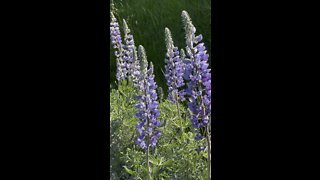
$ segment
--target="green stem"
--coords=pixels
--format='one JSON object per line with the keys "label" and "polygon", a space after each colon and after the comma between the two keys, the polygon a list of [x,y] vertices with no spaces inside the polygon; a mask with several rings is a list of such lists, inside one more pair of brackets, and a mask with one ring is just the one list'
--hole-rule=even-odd
{"label": "green stem", "polygon": [[211,178],[211,144],[209,130],[209,123],[208,123],[206,128],[207,132],[206,131],[207,136],[208,150],[208,180],[212,179]]}
{"label": "green stem", "polygon": [[180,127],[181,125],[180,129],[181,127],[181,132],[183,132],[182,120],[179,106],[179,101],[178,94],[176,94],[176,104],[178,112],[178,114],[180,121]]}
{"label": "green stem", "polygon": [[149,160],[149,137],[147,140],[147,161],[148,175],[148,180],[152,179],[151,178],[151,174]]}
{"label": "green stem", "polygon": [[[147,140],[147,156],[146,154],[147,158],[147,164],[148,176],[148,180],[152,179],[151,178],[151,174],[149,160],[149,151],[150,135],[148,133],[149,122],[149,118],[147,118],[147,138],[146,136]],[[146,109],[148,105],[145,97],[145,101],[144,99],[146,107],[145,107]],[[145,89],[144,92],[145,96],[147,96],[147,93]],[[146,87],[146,82],[144,79],[144,84]]]}

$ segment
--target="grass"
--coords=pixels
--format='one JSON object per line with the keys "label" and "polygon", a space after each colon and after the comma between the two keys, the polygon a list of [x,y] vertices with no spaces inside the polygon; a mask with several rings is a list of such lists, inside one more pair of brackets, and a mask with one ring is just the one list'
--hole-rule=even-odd
{"label": "grass", "polygon": [[[185,47],[184,32],[181,16],[181,12],[185,10],[188,12],[197,30],[196,34],[202,34],[204,38],[204,42],[208,50],[211,59],[211,0],[114,0],[115,15],[120,24],[120,28],[122,28],[122,19],[126,19],[127,23],[133,34],[136,46],[141,45],[145,47],[148,60],[153,62],[155,69],[155,78],[158,85],[167,91],[166,82],[162,73],[161,69],[164,71],[165,62],[164,61],[166,51],[164,35],[165,27],[168,27],[171,31],[175,45],[180,49]],[[110,45],[110,82],[113,84],[116,80],[115,76],[116,74],[116,64],[113,47]]]}

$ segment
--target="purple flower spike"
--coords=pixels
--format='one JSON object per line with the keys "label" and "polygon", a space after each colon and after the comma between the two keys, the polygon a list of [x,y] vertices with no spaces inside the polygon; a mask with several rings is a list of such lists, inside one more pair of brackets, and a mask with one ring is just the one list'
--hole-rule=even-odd
{"label": "purple flower spike", "polygon": [[[210,123],[211,111],[211,69],[209,69],[208,59],[209,55],[207,53],[206,48],[203,42],[201,42],[203,38],[201,34],[197,36],[195,35],[196,29],[193,24],[187,12],[183,10],[182,17],[186,34],[185,38],[187,46],[185,51],[187,52],[186,56],[183,60],[185,63],[184,79],[186,80],[187,88],[185,94],[188,98],[189,102],[187,103],[188,107],[191,112],[191,118],[192,126],[197,129],[204,128]],[[200,140],[202,137],[197,133],[195,140]]]}
{"label": "purple flower spike", "polygon": [[127,78],[127,65],[126,61],[127,57],[125,55],[124,57],[124,52],[121,35],[120,32],[119,25],[113,13],[111,11],[110,33],[111,40],[113,47],[115,50],[115,54],[117,63],[117,67],[116,76],[117,80],[120,81]]}
{"label": "purple flower spike", "polygon": [[129,33],[131,33],[131,30],[129,29],[127,24],[125,20],[123,19],[124,38],[125,44],[123,50],[124,48],[124,58],[127,64],[128,72],[128,76],[132,78],[135,87],[139,86],[138,85],[138,83],[140,74],[139,69],[140,71],[140,67],[138,59],[137,52],[135,45],[133,36]]}
{"label": "purple flower spike", "polygon": [[180,53],[177,47],[175,47],[172,38],[170,30],[167,28],[165,28],[165,35],[167,52],[165,61],[166,63],[165,69],[166,69],[165,73],[165,77],[167,81],[168,88],[168,99],[174,103],[176,103],[178,99],[182,100],[186,99],[184,97],[180,98],[179,97],[179,96],[184,94],[177,89],[185,85],[184,82],[183,78],[184,70],[183,63],[179,55]]}
{"label": "purple flower spike", "polygon": [[147,61],[144,49],[142,46],[139,46],[139,59],[141,63],[140,70],[141,70],[140,81],[139,85],[141,94],[143,94],[139,98],[140,102],[136,106],[139,110],[137,116],[141,121],[136,126],[139,132],[143,131],[147,134],[142,138],[138,137],[137,144],[143,149],[147,148],[148,146],[155,147],[157,143],[157,137],[161,137],[161,131],[155,129],[160,126],[160,122],[156,119],[160,115],[160,111],[157,109],[159,104],[156,100],[157,100],[157,95],[156,90],[157,86],[154,80],[153,65],[151,62],[148,70],[147,65]]}

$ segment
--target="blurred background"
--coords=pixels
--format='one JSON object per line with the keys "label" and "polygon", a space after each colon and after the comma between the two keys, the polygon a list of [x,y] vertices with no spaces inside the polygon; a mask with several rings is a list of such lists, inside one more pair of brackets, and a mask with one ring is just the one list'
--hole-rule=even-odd
{"label": "blurred background", "polygon": [[[211,50],[211,0],[114,0],[110,2],[114,4],[114,9],[115,15],[119,22],[123,39],[122,19],[126,20],[129,27],[134,38],[135,44],[136,46],[141,45],[145,47],[148,61],[152,61],[155,68],[155,78],[158,85],[163,88],[165,93],[167,90],[166,82],[161,69],[165,72],[165,55],[166,51],[164,30],[166,26],[171,30],[172,36],[175,46],[178,46],[179,50],[185,47],[184,31],[181,17],[181,13],[184,9],[188,12],[197,30],[196,35],[201,34],[204,36],[203,40],[208,51],[209,55],[209,62],[210,64],[212,55]],[[110,44],[110,81],[113,86],[116,79],[116,62],[112,46]]]}

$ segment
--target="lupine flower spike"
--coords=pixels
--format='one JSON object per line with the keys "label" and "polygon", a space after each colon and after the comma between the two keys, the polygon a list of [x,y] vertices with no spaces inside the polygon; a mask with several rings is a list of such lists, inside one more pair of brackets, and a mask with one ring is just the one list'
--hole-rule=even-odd
{"label": "lupine flower spike", "polygon": [[[208,177],[211,173],[210,158],[211,160],[211,138],[209,130],[209,120],[211,116],[211,70],[207,68],[209,67],[208,60],[209,56],[203,43],[201,43],[202,39],[202,35],[195,36],[196,30],[187,12],[183,10],[182,15],[182,19],[184,24],[186,44],[187,44],[186,49],[187,54],[186,55],[189,60],[185,61],[187,62],[185,72],[185,78],[188,82],[186,92],[189,97],[188,107],[191,112],[191,118],[192,126],[198,130],[202,129],[206,129],[206,135],[208,146]],[[198,140],[202,139],[201,133],[197,133],[195,139]],[[198,150],[204,150],[207,149],[203,147]]]}
{"label": "lupine flower spike", "polygon": [[[196,29],[193,25],[189,16],[187,12],[183,11],[182,15],[186,33],[186,38],[187,48],[186,46],[188,60],[185,60],[190,62],[186,64],[185,74],[184,78],[188,81],[187,86],[186,93],[190,96],[188,104],[189,109],[192,113],[191,121],[194,128],[201,128],[206,127],[209,121],[209,117],[211,114],[211,69],[208,69],[208,59],[209,55],[205,49],[204,43],[200,43],[202,39],[202,35],[195,36]],[[200,138],[200,135],[196,135]]]}
{"label": "lupine flower spike", "polygon": [[132,81],[133,79],[134,86],[137,86],[139,79],[139,74],[140,76],[139,69],[140,67],[137,58],[137,54],[136,47],[135,47],[133,35],[131,34],[131,30],[129,29],[127,24],[125,20],[123,19],[124,38],[125,44],[123,48],[124,54],[123,58],[126,63],[128,71],[128,77],[131,77]]}
{"label": "lupine flower spike", "polygon": [[[142,95],[137,98],[141,101],[135,106],[140,109],[136,115],[141,121],[137,124],[137,128],[140,134],[137,141],[141,148],[145,149],[148,145],[154,147],[155,147],[157,142],[156,138],[160,136],[161,132],[158,130],[154,131],[154,129],[160,126],[160,122],[156,119],[160,116],[160,112],[157,108],[158,106],[156,89],[157,87],[156,83],[154,79],[153,69],[153,65],[151,62],[148,70],[147,67],[147,62],[143,46],[139,46],[139,55],[142,61],[141,66],[141,79],[140,88]],[[147,144],[144,140],[149,138],[151,138],[151,143]]]}
{"label": "lupine flower spike", "polygon": [[175,47],[172,38],[170,30],[167,28],[165,28],[165,38],[167,51],[165,60],[166,64],[165,69],[166,69],[165,74],[165,79],[167,80],[168,90],[168,99],[172,101],[174,103],[178,103],[178,99],[184,100],[184,95],[183,91],[180,92],[178,88],[184,86],[183,73],[184,75],[183,64],[179,56],[179,52],[177,47]]}
{"label": "lupine flower spike", "polygon": [[117,64],[117,71],[116,76],[118,81],[120,81],[127,78],[127,72],[126,63],[124,59],[123,58],[123,47],[122,40],[119,27],[117,20],[112,12],[109,14],[111,15],[110,30],[111,41],[114,49],[115,49],[115,53]]}
{"label": "lupine flower spike", "polygon": [[138,96],[138,98],[140,101],[136,106],[136,108],[141,109],[137,112],[136,116],[141,120],[136,126],[139,132],[140,136],[138,136],[137,143],[143,149],[147,149],[147,162],[149,177],[151,176],[149,161],[149,147],[155,147],[157,143],[157,138],[161,135],[161,131],[155,129],[160,126],[160,122],[156,119],[160,116],[160,112],[157,108],[159,104],[157,101],[157,95],[156,90],[157,86],[154,78],[153,69],[153,65],[150,61],[149,69],[146,68],[148,64],[146,55],[143,46],[139,46],[138,50],[140,62],[141,62],[140,91],[142,95]]}

